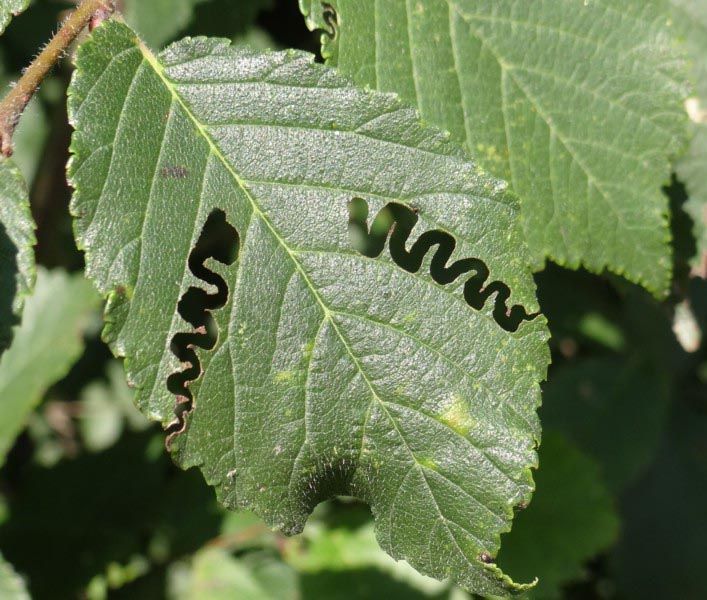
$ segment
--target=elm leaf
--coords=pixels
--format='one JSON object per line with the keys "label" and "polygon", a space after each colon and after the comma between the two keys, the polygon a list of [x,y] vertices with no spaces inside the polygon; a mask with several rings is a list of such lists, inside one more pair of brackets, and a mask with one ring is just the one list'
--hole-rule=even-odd
{"label": "elm leaf", "polygon": [[288,535],[300,532],[310,512],[320,501],[339,494],[357,496],[371,505],[381,547],[429,576],[450,578],[479,593],[507,594],[523,590],[493,564],[502,532],[509,530],[515,505],[529,501],[540,430],[536,412],[548,361],[546,321],[540,316],[518,216],[518,203],[505,184],[486,175],[442,132],[422,126],[415,111],[391,95],[356,88],[304,52],[260,52],[232,46],[228,40],[189,37],[155,56],[126,25],[109,21],[82,45],[69,95],[69,116],[75,128],[69,176],[75,191],[72,203],[77,241],[86,253],[87,274],[108,298],[104,336],[124,363],[139,409],[168,429],[168,445],[183,468],[198,465],[225,505],[249,509]]}

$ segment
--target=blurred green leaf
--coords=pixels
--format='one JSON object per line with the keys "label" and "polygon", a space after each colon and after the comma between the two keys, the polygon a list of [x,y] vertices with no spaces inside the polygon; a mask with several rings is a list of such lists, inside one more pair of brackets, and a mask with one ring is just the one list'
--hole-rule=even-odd
{"label": "blurred green leaf", "polygon": [[267,557],[251,557],[247,559],[236,558],[225,550],[218,548],[206,548],[196,553],[188,564],[177,564],[171,568],[169,582],[169,599],[177,600],[298,600],[300,596],[297,575],[292,569],[275,558]]}
{"label": "blurred green leaf", "polygon": [[[26,298],[33,288],[35,279],[35,263],[33,246],[36,242],[35,233],[35,225],[30,212],[28,192],[26,182],[12,160],[0,158],[0,356],[9,345],[13,335],[13,328],[19,321]],[[5,452],[0,449],[0,457]]]}
{"label": "blurred green leaf", "polygon": [[124,0],[124,15],[126,20],[152,48],[160,48],[185,30],[192,35],[207,35],[233,38],[246,32],[250,27],[259,11],[271,5],[271,0]]}
{"label": "blurred green leaf", "polygon": [[15,572],[10,564],[5,561],[0,554],[0,597],[3,600],[30,600],[30,597],[26,590],[24,582]]}
{"label": "blurred green leaf", "polygon": [[33,410],[49,387],[64,376],[81,354],[83,347],[82,333],[90,317],[98,307],[100,299],[91,284],[82,275],[70,276],[63,272],[49,272],[39,269],[34,293],[28,298],[21,325],[16,332],[13,344],[0,359],[0,465],[16,437],[25,425],[29,414]]}
{"label": "blurred green leaf", "polygon": [[[30,187],[33,181],[42,156],[43,149],[48,133],[48,122],[40,98],[35,95],[25,110],[13,135],[14,150],[12,158]],[[12,74],[6,71],[4,61],[0,65],[0,95],[4,96],[9,90],[11,82],[19,78],[19,74]]]}
{"label": "blurred green leaf", "polygon": [[27,8],[30,0],[0,0],[0,34],[2,34],[12,18]]}
{"label": "blurred green leaf", "polygon": [[308,600],[441,600],[451,598],[449,591],[439,594],[429,594],[414,587],[405,581],[393,578],[387,573],[375,568],[360,568],[355,570],[345,571],[338,570],[332,571],[321,571],[314,573],[305,573],[301,575],[302,599]]}
{"label": "blurred green leaf", "polygon": [[107,370],[108,382],[94,382],[85,387],[80,398],[79,427],[86,448],[92,451],[99,451],[104,450],[113,445],[120,437],[126,426],[132,430],[139,431],[149,427],[149,422],[134,405],[134,394],[127,384],[123,367],[119,361],[112,361],[108,366]]}
{"label": "blurred green leaf", "polygon": [[604,485],[600,469],[593,461],[557,433],[545,433],[540,452],[540,467],[536,475],[536,491],[530,506],[516,517],[513,529],[504,536],[499,562],[503,569],[517,577],[526,580],[538,576],[539,582],[536,588],[526,594],[529,599],[553,599],[562,597],[561,586],[579,580],[585,575],[584,564],[599,553],[607,549],[615,542],[618,532],[618,518],[611,495]]}
{"label": "blurred green leaf", "polygon": [[26,574],[31,593],[37,598],[77,598],[99,575],[106,583],[115,582],[120,570],[124,575],[139,562],[136,557],[144,557],[152,564],[160,564],[193,552],[219,535],[223,511],[217,504],[213,492],[204,482],[198,471],[180,472],[167,457],[160,434],[150,431],[139,433],[126,433],[116,445],[102,453],[86,453],[73,460],[63,460],[51,468],[32,466],[22,472],[21,485],[8,500],[9,518],[0,525],[0,546],[8,559]]}
{"label": "blurred green leaf", "polygon": [[[217,36],[230,39],[241,38],[251,31],[259,13],[274,6],[275,0],[239,0],[235,2],[231,0],[209,0],[209,3],[202,3],[196,7],[193,22],[186,32],[189,35],[196,35]],[[291,28],[299,24],[301,20],[291,24]]]}
{"label": "blurred green leaf", "polygon": [[619,356],[581,360],[555,369],[545,389],[541,418],[544,426],[558,429],[586,453],[597,461],[610,488],[618,492],[635,479],[654,457],[666,424],[668,406],[669,382],[663,372]]}
{"label": "blurred green leaf", "polygon": [[166,42],[170,41],[190,23],[196,5],[209,0],[125,0],[123,14],[126,20],[141,36],[150,45],[155,48],[161,48]]}
{"label": "blurred green leaf", "polygon": [[318,506],[301,536],[287,539],[284,543],[286,561],[300,572],[312,575],[320,573],[325,580],[335,577],[335,572],[349,572],[351,578],[357,572],[361,570],[380,571],[374,578],[381,581],[389,577],[392,586],[397,582],[405,588],[430,597],[447,597],[452,585],[448,582],[441,582],[418,573],[406,561],[396,561],[381,549],[376,540],[373,521],[369,509],[359,503],[335,504],[330,503]]}
{"label": "blurred green leaf", "polygon": [[678,598],[682,600],[702,600],[707,597],[707,578],[705,574],[705,541],[707,537],[707,416],[704,410],[705,386],[694,390],[694,401],[702,401],[702,410],[697,412],[688,408],[686,402],[677,405],[669,433],[666,437],[657,460],[650,470],[624,497],[622,503],[622,535],[616,554],[616,577],[620,586],[617,596],[629,600],[644,600],[648,598]]}

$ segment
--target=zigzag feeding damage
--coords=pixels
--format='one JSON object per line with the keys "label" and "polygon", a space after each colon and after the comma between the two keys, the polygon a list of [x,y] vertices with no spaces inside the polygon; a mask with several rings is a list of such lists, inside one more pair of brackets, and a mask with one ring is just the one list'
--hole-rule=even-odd
{"label": "zigzag feeding damage", "polygon": [[188,266],[192,274],[207,284],[216,288],[216,293],[210,293],[199,287],[190,287],[180,298],[177,309],[180,315],[195,328],[191,331],[176,333],[171,342],[171,351],[181,360],[183,368],[169,376],[167,383],[168,389],[176,395],[175,418],[166,428],[167,436],[166,444],[169,449],[174,438],[185,430],[187,417],[194,409],[193,395],[189,388],[190,383],[199,378],[202,373],[201,363],[195,349],[212,350],[216,345],[218,334],[217,327],[211,311],[224,307],[229,293],[227,285],[222,277],[205,266],[207,260],[214,259],[225,265],[233,264],[237,257],[239,248],[239,237],[237,231],[227,222],[225,213],[221,210],[214,210],[207,219],[197,242],[188,257]]}
{"label": "zigzag feeding damage", "polygon": [[349,229],[353,245],[364,255],[376,259],[383,251],[388,237],[391,256],[397,265],[411,273],[418,272],[428,252],[434,245],[438,246],[431,259],[430,273],[436,282],[443,285],[449,284],[466,273],[475,273],[464,283],[464,299],[473,308],[480,311],[491,296],[495,295],[493,317],[502,328],[511,332],[516,331],[522,321],[530,321],[537,317],[538,313],[529,314],[524,307],[517,304],[508,309],[507,304],[511,291],[505,283],[498,281],[486,282],[490,275],[489,269],[480,258],[464,258],[447,264],[456,246],[456,240],[449,233],[439,230],[429,230],[421,234],[408,251],[406,244],[419,218],[416,211],[402,204],[391,202],[378,212],[369,228],[367,224],[369,213],[368,203],[360,198],[354,198],[349,204]]}

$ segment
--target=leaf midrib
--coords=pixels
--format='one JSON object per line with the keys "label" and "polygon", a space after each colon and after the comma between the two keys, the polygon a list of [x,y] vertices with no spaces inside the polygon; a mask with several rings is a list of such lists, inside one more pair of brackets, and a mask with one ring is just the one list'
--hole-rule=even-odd
{"label": "leaf midrib", "polygon": [[[463,559],[471,566],[477,567],[481,566],[472,563],[461,548],[449,526],[447,517],[443,514],[424,472],[423,466],[418,460],[398,426],[397,422],[388,409],[385,402],[377,393],[359,360],[333,317],[333,313],[321,296],[289,246],[269,220],[251,194],[244,181],[233,168],[211,137],[209,133],[178,93],[174,85],[167,77],[163,66],[146,46],[138,40],[138,46],[144,58],[160,79],[173,98],[179,105],[204,139],[212,152],[220,161],[250,202],[253,213],[258,216],[285,251],[324,313],[324,320],[328,320],[333,330],[341,342],[370,391],[372,398],[366,413],[369,417],[372,404],[376,401],[385,414],[412,460],[412,468],[418,469],[427,489],[429,495],[449,535],[450,540],[454,543]],[[361,435],[361,454],[365,441],[365,423]],[[475,538],[482,551],[488,550],[485,545]],[[356,470],[361,468],[360,461]]]}

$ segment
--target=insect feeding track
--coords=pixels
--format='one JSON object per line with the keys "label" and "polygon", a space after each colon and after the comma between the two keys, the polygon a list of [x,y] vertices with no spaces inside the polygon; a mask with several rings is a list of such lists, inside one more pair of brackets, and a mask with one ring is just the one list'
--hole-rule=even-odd
{"label": "insect feeding track", "polygon": [[437,249],[431,259],[430,272],[436,282],[443,285],[451,283],[464,274],[474,272],[464,285],[464,299],[473,308],[480,311],[491,296],[495,295],[493,317],[504,330],[515,332],[522,321],[530,321],[536,317],[537,313],[530,314],[519,304],[508,309],[507,304],[511,292],[507,285],[499,281],[486,282],[490,274],[488,267],[480,258],[464,258],[447,265],[456,246],[456,241],[452,235],[440,230],[429,230],[420,235],[408,251],[406,244],[419,218],[416,211],[401,204],[391,202],[378,212],[369,229],[367,225],[369,210],[367,202],[360,198],[355,198],[349,203],[350,231],[354,244],[362,254],[371,258],[377,258],[383,251],[388,237],[391,256],[397,265],[409,272],[416,273],[421,267],[424,259],[430,249],[436,245]]}
{"label": "insect feeding track", "polygon": [[174,335],[171,342],[171,351],[182,361],[183,368],[169,376],[167,380],[168,389],[176,395],[175,418],[167,428],[167,444],[169,448],[173,438],[183,432],[186,426],[186,417],[194,409],[193,396],[189,388],[190,383],[199,378],[202,373],[201,364],[195,348],[210,350],[215,347],[218,334],[216,324],[211,312],[224,306],[228,298],[229,289],[223,278],[206,267],[205,262],[209,259],[214,259],[225,265],[231,265],[237,257],[239,246],[239,237],[237,232],[226,220],[225,212],[215,209],[209,216],[203,228],[197,243],[189,255],[188,266],[192,273],[207,284],[216,288],[216,293],[210,293],[199,287],[190,287],[179,300],[178,313],[195,328],[189,332],[181,332]]}

